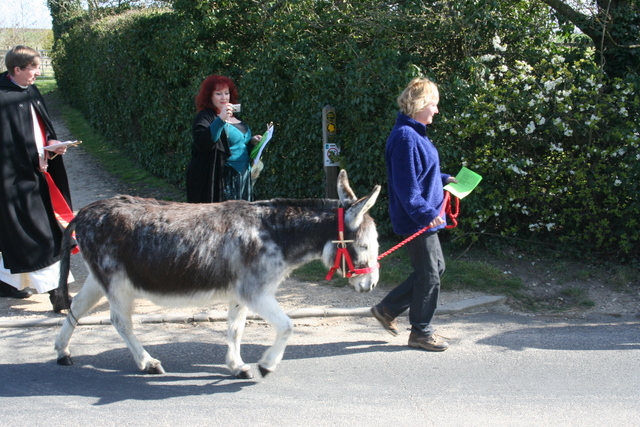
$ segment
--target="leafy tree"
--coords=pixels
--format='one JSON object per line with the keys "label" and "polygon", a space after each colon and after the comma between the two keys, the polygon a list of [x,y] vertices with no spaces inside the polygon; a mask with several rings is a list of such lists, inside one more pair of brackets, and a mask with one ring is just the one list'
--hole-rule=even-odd
{"label": "leafy tree", "polygon": [[78,18],[83,15],[81,0],[47,0],[48,7],[51,12],[52,20],[52,27],[54,35],[54,42],[62,38],[64,34],[78,22]]}
{"label": "leafy tree", "polygon": [[569,21],[591,39],[596,49],[596,61],[610,77],[623,77],[629,72],[640,73],[640,0],[592,0],[584,2],[574,3],[577,7],[572,7],[569,2],[560,0],[541,0],[554,9],[561,22]]}

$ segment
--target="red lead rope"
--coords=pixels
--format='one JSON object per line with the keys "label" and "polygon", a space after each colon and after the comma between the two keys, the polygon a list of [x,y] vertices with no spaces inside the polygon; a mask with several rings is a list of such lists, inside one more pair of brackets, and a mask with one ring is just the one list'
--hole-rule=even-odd
{"label": "red lead rope", "polygon": [[[455,209],[452,208],[451,197],[451,193],[445,190],[443,205],[439,215],[440,217],[445,213],[451,220],[452,224],[445,227],[448,229],[454,228],[458,225],[457,218],[459,214],[459,210],[460,200],[455,196]],[[384,257],[390,254],[429,229],[429,226],[420,230],[377,257],[378,261]]]}
{"label": "red lead rope", "polygon": [[[335,271],[341,268],[344,277],[350,278],[355,275],[367,274],[380,267],[379,262],[375,267],[371,267],[360,269],[355,269],[353,263],[346,247],[346,243],[350,243],[354,240],[344,240],[344,208],[338,208],[338,240],[331,242],[339,244],[337,250],[333,267],[329,271],[325,279],[330,281]],[[451,195],[448,191],[444,191],[444,196],[443,205],[439,215],[440,217],[444,214],[451,219],[452,224],[445,227],[448,228],[454,228],[458,225],[457,218],[459,214],[459,199],[455,197],[455,209],[452,208]],[[429,229],[431,227],[425,227],[387,251],[377,257],[378,261],[401,247],[405,244]]]}

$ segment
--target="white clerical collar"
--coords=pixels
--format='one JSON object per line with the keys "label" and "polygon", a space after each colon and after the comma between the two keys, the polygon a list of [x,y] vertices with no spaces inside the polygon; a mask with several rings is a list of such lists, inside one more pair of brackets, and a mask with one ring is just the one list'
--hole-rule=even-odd
{"label": "white clerical collar", "polygon": [[14,80],[10,74],[8,74],[10,80],[16,85],[23,89],[26,89],[30,86],[28,85],[25,86],[21,85]]}

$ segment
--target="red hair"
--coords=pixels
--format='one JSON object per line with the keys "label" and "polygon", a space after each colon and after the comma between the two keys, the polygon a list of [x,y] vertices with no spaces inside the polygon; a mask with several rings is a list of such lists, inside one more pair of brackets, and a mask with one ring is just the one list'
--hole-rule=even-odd
{"label": "red hair", "polygon": [[199,91],[195,98],[196,107],[198,112],[207,109],[214,109],[218,115],[220,113],[213,104],[212,97],[214,91],[228,87],[231,103],[237,103],[238,97],[238,92],[236,87],[232,80],[226,76],[216,75],[211,75],[205,79],[202,83]]}

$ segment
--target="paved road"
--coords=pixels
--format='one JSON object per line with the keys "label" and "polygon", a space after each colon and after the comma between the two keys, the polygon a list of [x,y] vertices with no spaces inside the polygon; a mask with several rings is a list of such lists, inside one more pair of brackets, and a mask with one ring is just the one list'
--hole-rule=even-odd
{"label": "paved road", "polygon": [[[427,353],[406,347],[407,332],[393,338],[380,329],[372,318],[297,319],[295,333],[277,371],[264,379],[244,380],[233,379],[224,368],[224,322],[136,325],[137,334],[150,353],[163,361],[167,375],[153,376],[138,372],[125,345],[111,326],[81,326],[71,340],[75,365],[68,367],[56,366],[53,344],[58,327],[0,329],[0,408],[3,426],[111,426],[115,425],[152,426],[309,426],[380,426],[384,425],[441,426],[539,426],[543,425],[576,426],[608,425],[631,426],[640,425],[640,323],[636,319],[567,321],[492,313],[440,316],[438,332],[448,337],[453,346],[445,353]],[[255,320],[246,329],[243,351],[244,361],[254,364],[273,339],[272,329]]]}

